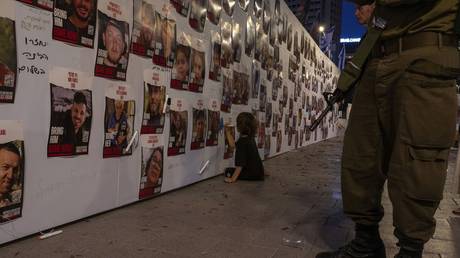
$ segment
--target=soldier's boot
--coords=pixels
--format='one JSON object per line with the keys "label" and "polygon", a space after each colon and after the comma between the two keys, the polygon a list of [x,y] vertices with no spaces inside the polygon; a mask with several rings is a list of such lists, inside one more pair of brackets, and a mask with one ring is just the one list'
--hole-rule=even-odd
{"label": "soldier's boot", "polygon": [[316,255],[316,258],[386,258],[386,253],[384,244],[379,235],[378,226],[367,226],[356,224],[356,233],[355,238],[351,242],[335,251],[327,252],[323,252]]}

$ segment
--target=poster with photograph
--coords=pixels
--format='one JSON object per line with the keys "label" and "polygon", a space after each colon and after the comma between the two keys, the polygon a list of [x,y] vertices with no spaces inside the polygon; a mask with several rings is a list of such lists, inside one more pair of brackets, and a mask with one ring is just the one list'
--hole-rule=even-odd
{"label": "poster with photograph", "polygon": [[15,1],[9,0],[3,2],[0,11],[0,46],[1,44],[0,53],[0,103],[14,103],[16,90],[17,78],[17,50],[16,43],[15,20]]}
{"label": "poster with photograph", "polygon": [[249,74],[247,74],[241,71],[246,71],[246,69],[236,68],[233,72],[233,98],[232,103],[234,104],[243,105],[247,105],[248,103],[249,91]]}
{"label": "poster with photograph", "polygon": [[164,145],[163,138],[158,135],[144,135],[140,138],[141,144],[141,171],[139,193],[139,199],[143,199],[155,196],[161,193],[161,188],[163,180],[164,162]]}
{"label": "poster with photograph", "polygon": [[211,31],[211,53],[209,75],[209,79],[213,80],[214,81],[221,81],[221,36],[218,32],[214,31]]}
{"label": "poster with photograph", "polygon": [[266,1],[264,4],[263,11],[263,30],[265,34],[268,34],[270,29],[271,19],[271,14],[272,16],[270,5],[270,1]]}
{"label": "poster with photograph", "polygon": [[207,126],[207,120],[206,116],[207,114],[206,110],[207,111],[204,107],[204,105],[203,100],[200,99],[197,104],[193,109],[193,122],[192,131],[191,150],[201,149],[205,147],[206,134]]}
{"label": "poster with photograph", "polygon": [[305,33],[302,29],[300,40],[300,50],[301,54],[304,54],[305,50]]}
{"label": "poster with photograph", "polygon": [[238,0],[239,5],[241,9],[245,12],[247,12],[250,2],[250,0]]}
{"label": "poster with photograph", "polygon": [[227,15],[231,17],[233,15],[234,9],[236,2],[236,0],[222,0],[223,4],[223,8],[227,14]]}
{"label": "poster with photograph", "polygon": [[297,62],[300,62],[300,53],[299,42],[298,33],[297,29],[294,33],[293,46],[294,51],[293,49],[293,51],[295,56],[296,56],[297,60]]}
{"label": "poster with photograph", "polygon": [[155,22],[156,26],[155,35],[155,50],[153,58],[153,63],[163,66],[172,68],[174,61],[174,57],[176,45],[176,24],[175,20],[169,19],[158,12],[155,12]]}
{"label": "poster with photograph", "polygon": [[280,0],[275,0],[274,15],[274,17],[273,17],[277,25],[280,23],[281,17],[280,4]]}
{"label": "poster with photograph", "polygon": [[282,102],[282,106],[285,107],[287,106],[288,94],[288,89],[286,85],[283,85],[283,89]]}
{"label": "poster with photograph", "polygon": [[185,17],[187,17],[189,8],[190,8],[190,0],[170,0],[170,2],[179,14]]}
{"label": "poster with photograph", "polygon": [[278,97],[278,94],[279,90],[282,86],[282,82],[280,77],[279,76],[275,78],[274,79],[272,83],[272,99],[273,101],[277,101]]}
{"label": "poster with photograph", "polygon": [[292,45],[293,37],[292,32],[293,28],[292,23],[288,23],[287,32],[287,50],[290,51],[292,50]]}
{"label": "poster with photograph", "polygon": [[279,153],[281,151],[282,141],[282,134],[281,130],[278,130],[276,133],[276,144],[277,142],[276,149],[276,153]]}
{"label": "poster with photograph", "polygon": [[95,68],[95,76],[125,81],[129,57],[129,46],[130,32],[128,20],[130,17],[125,5],[120,1],[117,5],[115,2],[107,0],[99,0],[98,23],[98,45]]}
{"label": "poster with photograph", "polygon": [[223,22],[221,25],[221,49],[222,47],[221,56],[221,66],[225,68],[230,68],[230,64],[234,63],[233,62],[233,54],[232,33],[232,24],[229,22]]}
{"label": "poster with photograph", "polygon": [[171,107],[170,116],[170,127],[168,149],[168,156],[174,156],[186,153],[185,152],[186,142],[187,138],[188,118],[188,111],[186,110],[185,103],[183,99],[173,99]]}
{"label": "poster with photograph", "polygon": [[93,48],[95,35],[96,21],[97,0],[77,1],[59,0],[55,0],[53,16],[53,26],[52,35],[53,39],[73,44],[90,48]]}
{"label": "poster with photograph", "polygon": [[233,22],[232,31],[232,44],[233,58],[234,62],[238,62],[239,63],[241,59],[242,45],[242,39],[241,35],[242,33],[240,24],[234,20]]}
{"label": "poster with photograph", "polygon": [[134,132],[135,110],[135,102],[134,97],[129,85],[121,84],[115,84],[115,83],[106,88],[104,126],[104,137],[103,158],[119,157],[132,154],[132,146],[128,146]]}
{"label": "poster with photograph", "polygon": [[204,42],[199,39],[193,39],[193,42],[191,52],[191,65],[190,76],[189,91],[201,93],[203,92],[203,88],[205,77],[205,57]]}
{"label": "poster with photograph", "polygon": [[275,46],[276,42],[276,38],[278,33],[278,26],[276,22],[276,19],[271,19],[271,23],[269,33],[269,42],[271,46]]}
{"label": "poster with photograph", "polygon": [[[225,137],[225,146],[224,159],[228,159],[233,157],[234,153],[234,149],[232,149],[227,139],[227,137]],[[233,126],[225,125],[224,128],[225,132],[229,132],[231,136],[235,139],[235,127]]]}
{"label": "poster with photograph", "polygon": [[188,90],[189,86],[190,69],[189,64],[190,64],[191,48],[190,49],[191,41],[191,37],[185,33],[183,31],[178,38],[177,46],[175,52],[175,61],[172,69],[171,78],[171,88],[175,89],[184,90]]}
{"label": "poster with photograph", "polygon": [[199,32],[203,32],[206,20],[207,12],[206,6],[207,4],[207,0],[191,0],[191,8],[189,20],[189,23],[192,28]]}
{"label": "poster with photograph", "polygon": [[266,136],[265,138],[264,149],[264,158],[267,159],[269,157],[271,148],[271,138]]}
{"label": "poster with photograph", "polygon": [[266,82],[263,82],[265,83],[260,85],[259,103],[259,109],[261,112],[265,112],[266,105],[267,101],[267,87],[265,85]]}
{"label": "poster with photograph", "polygon": [[220,121],[220,117],[219,104],[217,100],[215,99],[211,99],[209,104],[208,115],[207,137],[206,138],[206,146],[217,146],[218,144],[219,127]]}
{"label": "poster with photograph", "polygon": [[0,189],[0,223],[5,223],[21,217],[22,215],[24,184],[24,171],[25,163],[23,127],[21,121],[5,120],[0,120],[0,177],[2,183]]}
{"label": "poster with photograph", "polygon": [[298,66],[296,58],[294,55],[291,55],[289,56],[288,79],[291,81],[295,83],[296,81]]}
{"label": "poster with photograph", "polygon": [[166,99],[166,87],[169,83],[170,73],[170,69],[154,65],[152,69],[148,69],[144,70],[144,100],[143,117],[141,129],[141,134],[162,134],[163,132],[165,121],[165,117],[164,108]]}
{"label": "poster with photograph", "polygon": [[258,122],[257,132],[258,130],[257,137],[257,144],[259,149],[262,148],[264,148],[265,138],[265,117],[263,113],[261,112],[257,112]]}
{"label": "poster with photograph", "polygon": [[133,18],[134,22],[132,35],[131,50],[132,53],[140,56],[145,57],[153,58],[153,53],[154,55],[156,41],[158,40],[156,33],[156,26],[161,26],[162,23],[156,24],[156,15],[154,10],[152,4],[148,3],[144,0],[134,0],[133,4],[134,16]]}
{"label": "poster with photograph", "polygon": [[83,72],[57,67],[50,71],[51,115],[47,153],[47,157],[70,156],[88,154],[88,148],[90,137],[92,118],[92,78]]}
{"label": "poster with photograph", "polygon": [[279,120],[278,122],[279,118],[280,115],[276,113],[273,114],[272,125],[272,137],[276,137],[276,135],[278,130]]}
{"label": "poster with photograph", "polygon": [[208,0],[207,15],[209,21],[215,25],[218,25],[219,23],[222,9],[221,0]]}
{"label": "poster with photograph", "polygon": [[273,112],[272,107],[272,102],[267,102],[266,105],[265,112],[265,116],[266,126],[267,128],[271,126],[272,112]]}
{"label": "poster with photograph", "polygon": [[261,82],[261,78],[260,67],[259,63],[255,62],[253,62],[252,65],[252,74],[251,93],[251,98],[255,98],[256,99],[258,98],[259,90]]}
{"label": "poster with photograph", "polygon": [[258,20],[262,18],[263,10],[263,0],[254,0],[253,3],[254,3],[253,10],[253,14]]}
{"label": "poster with photograph", "polygon": [[[17,0],[17,1],[31,5],[37,7],[44,9],[44,10],[53,11],[53,5],[55,0]],[[8,1],[10,0],[6,0]]]}
{"label": "poster with photograph", "polygon": [[262,25],[260,22],[256,22],[255,27],[255,37],[256,35],[255,44],[255,54],[254,56],[255,60],[259,61],[260,63],[262,60],[262,49],[264,41],[264,35]]}
{"label": "poster with photograph", "polygon": [[251,16],[248,16],[246,24],[245,39],[245,54],[250,57],[252,56],[253,50],[255,46],[255,25]]}
{"label": "poster with photograph", "polygon": [[228,69],[224,69],[223,72],[223,91],[222,95],[221,108],[220,110],[224,112],[229,113],[231,112],[231,109],[233,97],[233,77],[232,70]]}

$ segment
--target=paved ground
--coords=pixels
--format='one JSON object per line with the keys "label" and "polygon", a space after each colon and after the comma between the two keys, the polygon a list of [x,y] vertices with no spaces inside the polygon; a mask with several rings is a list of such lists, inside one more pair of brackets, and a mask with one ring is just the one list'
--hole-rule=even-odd
{"label": "paved ground", "polygon": [[[353,237],[353,225],[341,213],[341,201],[339,179],[339,168],[342,139],[336,138],[277,157],[265,162],[265,166],[271,175],[265,182],[240,182],[230,185],[223,183],[223,177],[217,177],[165,195],[91,218],[63,227],[64,233],[55,237],[43,240],[32,237],[9,244],[0,248],[0,257],[252,257],[313,257],[318,251],[338,247]],[[455,249],[460,247],[460,217],[452,216],[451,210],[460,202],[454,195],[447,193],[437,214],[438,224],[436,234],[426,247],[425,257],[460,257],[460,251]],[[391,220],[391,204],[385,194],[384,201],[387,213],[381,227],[382,235],[387,246],[388,257],[393,257],[396,251]],[[452,170],[455,164],[455,154],[451,154],[449,183],[445,191],[453,190]]]}

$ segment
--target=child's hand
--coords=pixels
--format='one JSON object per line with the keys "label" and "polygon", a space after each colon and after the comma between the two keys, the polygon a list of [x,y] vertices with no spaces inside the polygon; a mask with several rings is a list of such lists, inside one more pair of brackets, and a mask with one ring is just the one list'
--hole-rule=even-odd
{"label": "child's hand", "polygon": [[237,180],[234,180],[230,177],[227,177],[223,180],[227,183],[233,183]]}

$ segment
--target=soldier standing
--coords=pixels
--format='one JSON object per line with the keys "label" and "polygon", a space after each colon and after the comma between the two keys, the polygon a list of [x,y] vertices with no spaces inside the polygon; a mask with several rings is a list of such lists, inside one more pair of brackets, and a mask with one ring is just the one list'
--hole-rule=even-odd
{"label": "soldier standing", "polygon": [[[400,250],[396,257],[422,257],[424,244],[433,236],[435,229],[434,215],[443,196],[449,150],[454,141],[457,109],[455,79],[459,74],[460,62],[457,35],[460,23],[456,22],[459,3],[453,0],[377,0],[373,22],[355,56],[343,71],[333,98],[340,99],[359,78],[353,100],[353,108],[344,140],[341,180],[344,212],[355,222],[355,238],[345,246],[336,251],[317,254],[317,258],[340,257],[385,257],[385,248],[379,234],[378,225],[384,214],[381,199],[384,183],[388,179],[388,190],[393,209],[394,234],[398,238]],[[371,4],[374,0],[353,0],[358,4]]]}

